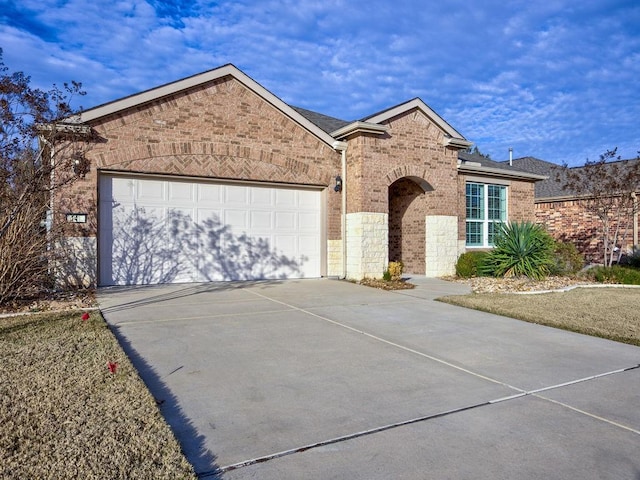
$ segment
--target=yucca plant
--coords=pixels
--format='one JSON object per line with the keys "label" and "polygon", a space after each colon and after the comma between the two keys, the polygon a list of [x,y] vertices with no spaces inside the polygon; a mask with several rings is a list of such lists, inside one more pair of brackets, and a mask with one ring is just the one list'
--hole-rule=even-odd
{"label": "yucca plant", "polygon": [[530,222],[516,222],[501,225],[494,242],[494,248],[484,259],[480,267],[482,274],[500,277],[507,277],[524,276],[534,279],[540,279],[546,277],[550,272],[554,264],[554,242],[552,237],[540,226]]}

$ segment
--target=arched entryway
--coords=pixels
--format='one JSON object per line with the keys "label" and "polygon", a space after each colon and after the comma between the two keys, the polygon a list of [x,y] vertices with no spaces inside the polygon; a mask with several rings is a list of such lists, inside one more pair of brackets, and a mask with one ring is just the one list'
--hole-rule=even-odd
{"label": "arched entryway", "polygon": [[428,192],[434,190],[425,180],[415,177],[402,177],[391,184],[388,189],[388,204],[389,208],[388,225],[389,236],[388,241],[389,261],[402,261],[404,265],[404,272],[425,275],[425,257],[426,223]]}

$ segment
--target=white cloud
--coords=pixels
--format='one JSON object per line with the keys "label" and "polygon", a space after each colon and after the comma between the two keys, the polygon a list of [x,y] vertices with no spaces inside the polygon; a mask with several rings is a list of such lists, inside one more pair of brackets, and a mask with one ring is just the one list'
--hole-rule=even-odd
{"label": "white cloud", "polygon": [[624,147],[632,156],[640,146],[637,129],[640,63],[640,7],[621,1],[614,7],[604,0],[577,3],[570,0],[540,2],[489,0],[474,4],[460,0],[425,2],[419,0],[351,2],[344,0],[240,0],[164,2],[157,0],[118,1],[108,7],[85,0],[24,0],[15,9],[24,16],[0,17],[0,47],[5,48],[4,61],[10,68],[30,73],[37,84],[45,86],[73,79],[82,81],[89,93],[87,107],[232,62],[287,102],[346,119],[360,118],[418,95],[484,151],[504,159],[509,144],[523,155],[534,155],[553,161],[584,159],[586,152],[593,150],[592,158],[610,141]]}

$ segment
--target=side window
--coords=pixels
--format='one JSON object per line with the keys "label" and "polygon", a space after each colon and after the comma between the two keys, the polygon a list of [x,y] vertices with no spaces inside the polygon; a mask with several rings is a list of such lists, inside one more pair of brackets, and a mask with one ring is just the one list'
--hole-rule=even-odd
{"label": "side window", "polygon": [[493,247],[495,235],[500,224],[507,221],[507,187],[503,185],[487,184],[471,182],[467,182],[466,187],[466,245],[470,247]]}

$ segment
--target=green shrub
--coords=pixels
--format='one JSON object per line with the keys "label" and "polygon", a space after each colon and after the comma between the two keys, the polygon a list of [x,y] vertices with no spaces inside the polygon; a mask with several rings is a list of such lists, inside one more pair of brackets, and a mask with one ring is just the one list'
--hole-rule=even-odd
{"label": "green shrub", "polygon": [[554,241],[554,264],[551,268],[551,273],[555,275],[573,275],[580,271],[584,266],[585,262],[584,257],[577,249],[575,245],[571,243],[566,243],[559,241]]}
{"label": "green shrub", "polygon": [[611,267],[594,267],[588,271],[588,276],[596,281],[600,283],[607,283],[633,285],[640,285],[640,269],[629,267],[625,267],[615,265]]}
{"label": "green shrub", "polygon": [[463,278],[470,278],[478,275],[479,266],[488,254],[488,252],[480,251],[471,251],[462,254],[458,259],[455,267],[457,276]]}
{"label": "green shrub", "polygon": [[541,279],[548,275],[554,265],[554,240],[542,227],[530,222],[502,224],[494,239],[494,248],[487,256],[480,267],[480,272],[489,275],[500,277],[507,277],[524,276],[535,279]]}
{"label": "green shrub", "polygon": [[390,281],[392,280],[392,276],[389,270],[388,269],[384,271],[383,276],[383,280],[386,281]]}

